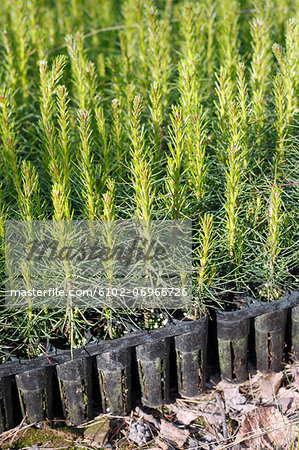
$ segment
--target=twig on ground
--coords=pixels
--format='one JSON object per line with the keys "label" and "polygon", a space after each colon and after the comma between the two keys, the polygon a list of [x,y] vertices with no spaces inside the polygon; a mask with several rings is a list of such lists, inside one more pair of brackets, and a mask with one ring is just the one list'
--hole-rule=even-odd
{"label": "twig on ground", "polygon": [[220,397],[220,396],[216,391],[215,395],[218,407],[219,407],[222,419],[223,427],[223,436],[226,441],[228,438],[228,434],[226,422],[226,417],[225,413]]}

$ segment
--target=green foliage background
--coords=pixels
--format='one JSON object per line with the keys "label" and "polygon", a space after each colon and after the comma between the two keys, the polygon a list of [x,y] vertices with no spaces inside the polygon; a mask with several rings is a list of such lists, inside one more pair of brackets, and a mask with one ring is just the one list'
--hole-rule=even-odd
{"label": "green foliage background", "polygon": [[[0,139],[1,143],[0,175],[1,179],[0,216],[2,263],[4,268],[4,231],[6,218],[25,220],[84,218],[88,220],[130,218],[143,220],[192,218],[194,226],[194,307],[185,314],[194,319],[203,313],[206,303],[221,305],[245,292],[266,300],[275,300],[288,289],[296,287],[298,279],[298,92],[299,5],[297,0],[272,0],[251,2],[246,0],[159,1],[73,0],[4,0],[0,5],[1,47]],[[40,354],[51,340],[58,345],[64,335],[71,346],[81,345],[87,339],[84,330],[95,326],[94,316],[101,325],[97,331],[101,338],[117,336],[117,314],[109,310],[92,312],[67,309],[63,311],[12,311],[2,306],[0,320],[0,357],[10,354]],[[139,326],[159,326],[163,318],[160,312],[135,312],[127,317],[139,316]]]}

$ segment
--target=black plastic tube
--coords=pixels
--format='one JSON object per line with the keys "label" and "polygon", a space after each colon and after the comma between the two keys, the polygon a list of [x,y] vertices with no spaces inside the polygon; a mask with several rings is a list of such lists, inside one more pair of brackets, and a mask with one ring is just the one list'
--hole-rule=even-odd
{"label": "black plastic tube", "polygon": [[4,373],[0,380],[0,434],[10,429],[15,425],[14,414],[14,409],[12,391],[12,386],[14,382],[14,377],[11,375],[5,376]]}
{"label": "black plastic tube", "polygon": [[136,354],[138,365],[139,377],[142,394],[142,402],[145,406],[152,407],[157,407],[168,401],[169,395],[169,339],[160,340],[136,346]]}
{"label": "black plastic tube", "polygon": [[272,306],[270,303],[269,306],[270,312],[267,312],[267,305],[264,309],[265,313],[255,318],[254,324],[255,326],[255,341],[256,359],[257,369],[264,372],[272,371],[277,372],[281,371],[284,344],[285,330],[287,308],[279,309],[272,312]]}
{"label": "black plastic tube", "polygon": [[218,351],[221,377],[225,379],[240,381],[243,381],[247,379],[247,353],[248,349],[249,317],[248,309],[247,307],[241,310],[230,312],[217,311],[217,331]]}
{"label": "black plastic tube", "polygon": [[[179,390],[183,396],[194,396],[200,387],[204,385],[205,365],[205,357],[200,336],[202,328],[199,321],[174,323],[153,332],[137,331],[111,341],[99,341],[71,351],[64,351],[26,361],[10,361],[0,365],[0,432],[10,429],[18,423],[20,418],[20,405],[17,397],[16,378],[23,408],[32,422],[54,415],[51,409],[51,384],[48,379],[51,375],[51,370],[56,366],[65,416],[71,423],[78,424],[92,418],[92,360],[96,357],[98,373],[104,374],[106,395],[102,398],[104,410],[118,411],[130,408],[130,387],[132,367],[126,357],[135,347],[138,364],[143,403],[148,406],[156,407],[168,400],[169,388],[169,342],[174,339],[177,354]],[[217,312],[217,329],[220,364],[223,377],[241,379],[246,378],[247,341],[249,321],[254,319],[255,331],[257,366],[258,370],[280,370],[282,361],[285,329],[285,319],[288,309],[292,307],[292,342],[294,354],[299,353],[299,292],[295,291],[272,303],[264,303],[248,298],[248,306],[237,312]],[[116,389],[116,384],[120,379],[126,388],[121,394]],[[199,357],[196,362],[195,354],[200,347]],[[201,368],[202,375],[196,370]],[[194,333],[198,325],[198,334]],[[53,378],[55,387],[57,380]]]}
{"label": "black plastic tube", "polygon": [[178,336],[175,336],[176,360],[178,383],[178,390],[180,395],[191,398],[197,396],[201,390],[205,389],[206,369],[206,351],[207,319],[204,318],[191,323],[192,327],[190,331],[190,323],[188,323],[188,330]]}
{"label": "black plastic tube", "polygon": [[41,422],[47,418],[51,420],[53,417],[53,386],[52,382],[53,370],[51,366],[36,368],[29,370],[16,375],[16,381],[21,402],[21,408],[24,416],[27,416],[29,423]]}
{"label": "black plastic tube", "polygon": [[109,352],[102,353],[96,357],[100,386],[103,412],[108,413],[121,414],[125,414],[130,410],[131,390],[131,348],[120,348],[120,349]]}
{"label": "black plastic tube", "polygon": [[297,360],[299,356],[299,306],[296,306],[292,308],[291,317],[292,315],[292,350],[294,355]]}
{"label": "black plastic tube", "polygon": [[91,374],[92,364],[91,358],[86,357],[86,358],[72,360],[58,365],[56,366],[65,418],[74,425],[78,425],[92,418],[92,378]]}

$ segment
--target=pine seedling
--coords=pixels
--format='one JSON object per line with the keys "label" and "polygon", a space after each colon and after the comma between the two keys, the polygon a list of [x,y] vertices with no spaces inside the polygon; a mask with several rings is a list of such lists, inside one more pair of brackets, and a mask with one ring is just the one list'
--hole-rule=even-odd
{"label": "pine seedling", "polygon": [[272,14],[274,13],[275,14],[274,18],[273,23],[277,29],[278,38],[281,43],[284,39],[285,35],[286,20],[290,13],[291,8],[291,4],[292,3],[287,0],[273,0],[275,1],[270,3],[273,9]]}
{"label": "pine seedling", "polygon": [[131,131],[130,136],[132,145],[131,146],[131,155],[132,159],[131,168],[131,175],[134,191],[134,197],[136,208],[137,218],[147,223],[151,218],[154,198],[153,183],[151,171],[147,158],[147,150],[145,146],[144,129],[141,123],[141,118],[143,106],[142,105],[142,99],[139,95],[134,98],[131,120]]}
{"label": "pine seedling", "polygon": [[231,133],[227,149],[225,168],[225,203],[227,236],[229,254],[232,260],[240,259],[240,243],[241,237],[239,234],[239,225],[238,221],[239,211],[238,201],[241,193],[241,184],[242,172],[244,161],[241,143],[242,132],[240,130],[238,118],[234,101],[231,105],[230,119]]}
{"label": "pine seedling", "polygon": [[197,39],[196,26],[200,26],[196,21],[195,6],[188,2],[183,3],[182,16],[182,20],[180,24],[180,30],[182,37],[182,45],[181,49],[182,57],[186,62],[187,66],[193,68],[197,66],[198,60],[198,50],[197,46],[198,44]]}
{"label": "pine seedling", "polygon": [[286,129],[287,125],[286,118],[286,101],[282,75],[278,74],[274,80],[273,87],[275,103],[276,118],[275,125],[277,136],[276,148],[275,161],[275,171],[277,176],[281,173],[282,165],[284,158],[286,143]]}
{"label": "pine seedling", "polygon": [[216,86],[218,98],[218,104],[216,104],[219,120],[220,131],[219,142],[221,149],[220,160],[224,166],[225,178],[225,200],[224,207],[226,212],[225,216],[227,233],[227,240],[230,258],[235,259],[238,252],[240,236],[238,236],[238,210],[237,201],[239,198],[241,188],[240,184],[244,165],[244,150],[242,146],[243,131],[240,126],[240,116],[236,102],[232,95],[231,87],[229,81],[226,77],[226,71],[221,71]]}
{"label": "pine seedling", "polygon": [[57,86],[57,101],[58,123],[58,129],[57,144],[59,151],[59,156],[61,171],[61,177],[64,181],[66,190],[69,191],[70,189],[70,185],[72,162],[72,156],[70,150],[70,142],[71,138],[70,133],[70,118],[68,104],[69,102],[68,97],[68,93],[65,86]]}
{"label": "pine seedling", "polygon": [[185,144],[184,140],[185,126],[183,120],[181,108],[173,105],[170,118],[171,120],[171,125],[169,128],[170,141],[168,145],[171,154],[167,156],[167,164],[165,186],[167,195],[166,199],[171,215],[172,219],[177,220],[181,214],[183,205],[185,201],[184,195],[185,187],[182,182],[183,168],[183,159],[185,152]]}
{"label": "pine seedling", "polygon": [[213,215],[209,214],[204,214],[200,221],[199,247],[197,249],[198,260],[197,277],[197,283],[198,290],[197,295],[198,301],[195,307],[194,314],[194,320],[198,319],[197,318],[200,306],[204,293],[211,281],[211,260],[213,252]]}
{"label": "pine seedling", "polygon": [[[37,57],[41,56],[42,61],[46,57],[47,53],[47,49],[56,45],[62,41],[57,39],[62,37],[62,31],[61,29],[57,27],[57,16],[55,13],[56,7],[55,9],[44,3],[38,1],[38,14],[36,17],[39,23],[37,27],[37,35],[39,40],[37,52]],[[30,11],[28,14],[30,19]],[[35,55],[35,48],[33,52]]]}
{"label": "pine seedling", "polygon": [[179,91],[181,95],[181,104],[185,118],[193,112],[200,98],[200,89],[199,74],[204,74],[203,68],[200,64],[202,56],[203,42],[203,38],[204,36],[201,10],[188,2],[185,2],[183,8],[180,29],[182,37],[182,43],[181,48],[182,58],[179,64]]}
{"label": "pine seedling", "polygon": [[224,204],[225,213],[226,233],[225,239],[227,244],[228,252],[230,260],[233,264],[237,264],[237,270],[243,255],[243,239],[241,225],[239,218],[240,212],[240,198],[243,191],[242,185],[244,176],[244,169],[246,169],[248,162],[248,113],[247,86],[245,80],[244,65],[238,64],[236,68],[236,86],[237,90],[234,94],[230,85],[230,80],[225,77],[226,72],[220,73],[216,87],[218,98],[218,105],[216,104],[220,121],[220,134],[218,140],[222,151],[220,157],[221,163],[223,164],[225,177],[224,184],[225,189],[224,194],[225,199]]}
{"label": "pine seedling", "polygon": [[71,218],[71,214],[69,204],[69,200],[63,183],[54,183],[52,187],[52,194],[51,192],[54,211],[53,218],[54,221],[59,222],[65,220],[70,220]]}
{"label": "pine seedling", "polygon": [[214,45],[215,25],[216,13],[215,8],[215,4],[213,0],[206,0],[205,8],[205,13],[206,21],[205,19],[206,37],[206,63],[208,79],[212,81],[214,71],[214,67],[215,63],[214,58]]}
{"label": "pine seedling", "polygon": [[87,107],[87,103],[88,89],[86,79],[86,61],[85,54],[83,48],[83,39],[79,36],[76,37],[68,36],[66,38],[66,43],[68,52],[71,62],[72,74],[74,89],[76,93],[76,99],[77,105],[80,109],[84,109]]}
{"label": "pine seedling", "polygon": [[178,87],[180,94],[180,104],[182,108],[182,113],[185,120],[186,120],[190,117],[197,112],[199,101],[200,103],[199,90],[199,85],[195,66],[190,66],[185,60],[181,60],[179,66],[179,78]]}
{"label": "pine seedling", "polygon": [[162,145],[163,139],[163,117],[162,96],[159,83],[153,83],[151,87],[150,102],[150,119],[149,121],[151,130],[150,135],[151,143],[153,147],[154,161],[158,161],[161,156]]}
{"label": "pine seedling", "polygon": [[270,302],[276,298],[276,291],[275,291],[277,276],[277,260],[280,253],[280,247],[281,225],[283,217],[281,210],[282,206],[281,195],[281,190],[278,185],[274,183],[271,188],[269,203],[268,218],[268,233],[266,249],[267,255],[267,280],[266,284],[267,292],[267,297]]}
{"label": "pine seedling", "polygon": [[28,96],[29,91],[28,68],[28,64],[29,56],[30,52],[28,46],[28,42],[26,38],[27,33],[26,24],[26,18],[24,5],[22,0],[17,0],[12,3],[10,9],[12,16],[12,21],[14,36],[15,44],[16,60],[22,88],[22,95],[25,100]]}
{"label": "pine seedling", "polygon": [[121,63],[122,75],[121,79],[126,86],[130,83],[132,68],[131,60],[128,55],[128,48],[127,37],[125,33],[121,32],[120,31],[119,35],[121,50],[122,61]]}
{"label": "pine seedling", "polygon": [[9,265],[9,245],[7,242],[5,245],[5,223],[7,219],[7,206],[4,200],[3,192],[2,183],[0,183],[0,263],[1,283],[2,286],[3,282],[2,277],[4,274],[4,263],[6,263],[6,279],[12,279],[12,268],[10,263]]}
{"label": "pine seedling", "polygon": [[88,89],[88,99],[89,101],[88,106],[91,111],[94,111],[95,106],[95,102],[97,98],[97,78],[96,67],[94,63],[90,61],[88,61],[86,67],[86,77]]}
{"label": "pine seedling", "polygon": [[238,2],[236,1],[225,0],[218,2],[217,7],[219,16],[218,23],[218,30],[217,37],[219,52],[219,61],[226,69],[229,77],[233,79],[237,60],[238,50],[238,19],[239,15],[238,8]]}
{"label": "pine seedling", "polygon": [[7,208],[4,201],[3,194],[2,184],[0,184],[0,243],[1,255],[4,250],[5,228],[5,223],[7,216],[7,211],[6,213]]}
{"label": "pine seedling", "polygon": [[14,184],[17,194],[17,198],[20,198],[21,194],[21,185],[19,173],[19,167],[17,155],[17,146],[18,138],[15,129],[14,119],[13,119],[9,102],[9,96],[7,92],[3,91],[0,94],[0,130],[2,142],[2,156],[6,166],[8,168],[10,176]]}
{"label": "pine seedling", "polygon": [[145,10],[146,14],[147,31],[146,40],[146,59],[145,61],[149,71],[149,77],[152,82],[159,83],[162,95],[162,103],[165,108],[167,104],[168,80],[170,73],[170,63],[171,63],[169,39],[170,35],[170,28],[168,22],[161,19],[159,19],[159,12],[154,6],[152,0],[147,3],[149,3]]}
{"label": "pine seedling", "polygon": [[[101,219],[103,220],[104,232],[104,245],[109,249],[109,253],[112,254],[115,242],[115,230],[114,226],[115,216],[115,182],[109,177],[106,184],[107,190],[103,195],[103,211]],[[105,263],[106,269],[106,277],[111,280],[112,280],[114,272],[114,263],[115,257],[111,256]],[[108,332],[111,339],[113,338],[113,334],[111,324],[111,310],[107,308],[104,308],[104,315],[107,321],[108,325]]]}
{"label": "pine seedling", "polygon": [[[23,161],[21,168],[22,186],[22,191],[18,202],[20,211],[21,219],[26,221],[27,235],[27,241],[33,241],[34,235],[32,224],[32,221],[41,218],[40,190],[39,187],[39,181],[37,173],[34,167],[30,162]],[[22,274],[24,281],[26,291],[33,288],[31,279],[32,273],[32,262],[26,259],[22,261]],[[28,308],[28,329],[27,333],[30,341],[33,325],[34,313],[32,307],[31,299],[29,299]]]}
{"label": "pine seedling", "polygon": [[41,94],[40,99],[40,109],[41,115],[40,122],[44,161],[46,167],[49,172],[53,182],[60,182],[59,163],[59,157],[57,149],[54,117],[55,113],[55,96],[59,82],[63,74],[65,63],[65,58],[62,56],[55,59],[52,65],[51,71],[48,70],[46,61],[40,61],[40,90]]}
{"label": "pine seedling", "polygon": [[29,25],[28,30],[30,34],[31,41],[34,47],[36,47],[38,55],[39,60],[43,60],[45,56],[45,52],[43,46],[43,41],[41,38],[41,31],[37,23],[38,13],[38,8],[37,1],[35,0],[28,0],[27,6],[28,8],[28,19]]}
{"label": "pine seedling", "polygon": [[[238,223],[238,215],[239,209],[237,205],[237,200],[240,193],[240,176],[242,167],[240,163],[240,159],[238,157],[238,150],[237,146],[232,144],[229,148],[227,166],[225,170],[226,179],[225,184],[225,205],[226,217],[227,239],[230,257],[234,260],[236,256]],[[229,166],[231,162],[232,166]]]}
{"label": "pine seedling", "polygon": [[[32,221],[40,218],[41,214],[40,195],[38,176],[35,169],[30,162],[23,161],[21,168],[22,189],[18,196],[18,203],[21,219],[27,222],[26,223],[27,242],[32,242],[34,239],[34,234],[32,225]],[[25,259],[21,261],[21,271],[23,279],[24,287],[27,291],[31,290],[33,288],[31,279],[32,275],[32,261]],[[32,299],[28,298],[28,323],[26,323],[27,330],[26,333],[30,344],[27,350],[29,355],[34,351],[31,347],[35,347],[34,343],[32,342],[33,322],[35,315],[32,306]]]}
{"label": "pine seedling", "polygon": [[188,178],[193,193],[198,201],[200,201],[204,198],[205,190],[205,181],[207,169],[206,153],[207,131],[207,124],[205,115],[202,108],[200,108],[199,112],[191,117],[186,129],[186,142],[188,146],[188,156],[186,159]]}
{"label": "pine seedling", "polygon": [[251,113],[255,131],[257,147],[259,151],[259,156],[258,160],[260,161],[261,157],[262,134],[266,118],[266,114],[267,110],[266,105],[267,95],[271,69],[271,42],[270,35],[267,23],[262,17],[256,17],[251,24],[252,48],[251,75],[250,83],[252,100],[251,101]]}
{"label": "pine seedling", "polygon": [[126,86],[125,89],[124,95],[126,99],[126,109],[123,114],[125,122],[125,127],[126,129],[130,129],[130,118],[132,114],[133,104],[135,95],[136,88],[135,84],[131,83]]}
{"label": "pine seedling", "polygon": [[29,15],[29,30],[31,41],[34,45],[36,45],[38,41],[38,37],[37,33],[38,29],[37,22],[38,13],[37,8],[37,1],[35,0],[27,0],[27,7]]}
{"label": "pine seedling", "polygon": [[[102,220],[103,220],[109,224],[111,224],[115,221],[116,217],[115,212],[115,205],[116,201],[115,196],[115,182],[112,178],[108,178],[106,184],[106,191],[103,195],[103,207]],[[109,239],[110,244],[108,243],[109,247],[111,243]]]}
{"label": "pine seedling", "polygon": [[[28,296],[28,310],[26,324],[25,333],[29,342],[29,346],[27,348],[27,352],[28,356],[33,356],[32,349],[32,339],[31,339],[33,331],[33,326],[34,314],[33,310],[32,299]],[[30,269],[30,265],[27,260],[23,259],[20,263],[20,271],[22,276],[23,288],[28,291],[33,288],[31,280],[32,275]]]}
{"label": "pine seedling", "polygon": [[231,100],[233,92],[232,88],[232,84],[226,69],[222,65],[219,75],[216,74],[216,92],[218,101],[215,105],[217,110],[217,115],[221,126],[225,120],[226,115],[228,110],[228,105],[230,105]]}
{"label": "pine seedling", "polygon": [[[71,220],[71,214],[69,204],[69,200],[63,183],[57,183],[59,182],[53,184],[51,192],[54,212],[53,216],[53,220],[55,224],[55,232],[54,237],[60,244],[62,248],[67,245],[66,236],[66,232],[65,221]],[[68,260],[64,259],[62,263],[65,280],[65,286],[67,294],[66,299],[67,303],[65,312],[64,327],[64,331],[68,338],[70,343],[71,353],[72,355],[75,342],[76,317],[78,314],[78,310],[73,311],[73,299],[70,293],[72,282],[72,276],[70,264]]]}
{"label": "pine seedling", "polygon": [[229,113],[233,95],[232,84],[227,74],[227,70],[221,66],[219,75],[216,74],[216,86],[217,102],[215,102],[216,112],[218,120],[217,126],[218,130],[218,136],[219,154],[218,156],[221,162],[225,164],[225,148],[227,144],[229,138],[228,137],[230,130],[228,118]]}
{"label": "pine seedling", "polygon": [[119,59],[112,56],[107,58],[107,66],[108,70],[111,74],[111,86],[113,90],[114,97],[121,99],[123,97],[125,88],[124,84],[123,75],[121,64],[121,62]]}
{"label": "pine seedling", "polygon": [[291,125],[297,106],[297,101],[298,71],[299,64],[298,51],[296,40],[296,33],[298,33],[298,27],[294,21],[290,20],[287,24],[286,37],[286,48],[285,52],[278,44],[273,44],[273,51],[279,64],[283,94],[285,98],[284,117],[284,122],[287,129]]}
{"label": "pine seedling", "polygon": [[[144,129],[141,123],[142,109],[143,111],[142,98],[136,95],[133,102],[133,106],[131,120],[131,160],[131,176],[134,192],[134,199],[137,219],[141,221],[141,235],[146,242],[144,251],[146,255],[151,242],[151,227],[150,222],[152,215],[155,194],[153,186],[153,180],[150,165],[147,158],[148,154],[147,148],[145,146]],[[146,260],[145,274],[147,282],[150,278],[150,269]],[[149,314],[145,312],[144,314],[145,326],[147,329],[149,326]]]}
{"label": "pine seedling", "polygon": [[[146,57],[147,59],[146,50],[146,41],[145,37],[146,31],[146,24],[144,23],[143,16],[143,4],[139,1],[136,6],[136,4],[133,0],[129,3],[131,3],[131,9],[133,8],[136,12],[136,14],[134,18],[138,26],[138,32],[139,30],[138,37],[139,57],[141,61],[142,65],[142,67],[146,67]],[[147,72],[146,70],[145,74],[145,76]],[[134,53],[134,50],[132,46],[133,51]]]}
{"label": "pine seedling", "polygon": [[[18,138],[15,129],[14,122],[12,118],[6,93],[2,93],[0,100],[0,128],[2,140],[2,147],[3,157],[12,179],[16,190],[17,204],[22,220],[33,220],[35,217],[36,209],[39,205],[39,191],[37,177],[36,173],[29,163],[23,163],[21,170],[22,182],[19,172],[19,164],[17,156],[17,144]],[[32,288],[29,277],[30,269],[29,265],[27,261],[22,261],[22,272],[25,283],[25,287],[29,289]],[[28,315],[27,334],[30,339],[33,316],[31,302],[29,302],[28,309]],[[31,240],[31,227],[29,223],[28,235],[28,239]]]}
{"label": "pine seedling", "polygon": [[12,92],[15,92],[17,85],[17,72],[15,66],[15,60],[12,47],[11,38],[10,33],[6,30],[4,30],[3,35],[5,54],[4,53],[5,63],[6,81],[8,85]]}
{"label": "pine seedling", "polygon": [[182,58],[179,64],[179,73],[178,88],[180,95],[180,102],[182,109],[184,120],[188,120],[191,115],[196,112],[195,109],[199,102],[198,61],[197,37],[196,31],[194,7],[189,3],[185,3],[182,12],[182,20],[180,28],[182,39],[182,46],[181,50],[182,54]]}
{"label": "pine seedling", "polygon": [[113,46],[113,42],[106,41],[102,41],[101,36],[97,33],[97,29],[99,25],[99,16],[101,19],[101,27],[108,26],[114,23],[112,19],[113,7],[114,2],[104,0],[100,2],[89,2],[88,6],[89,24],[89,28],[91,36],[91,43],[90,47],[93,54],[97,54],[99,49],[107,46],[109,49]]}
{"label": "pine seedling", "polygon": [[235,263],[239,263],[241,259],[242,253],[241,249],[242,239],[240,232],[240,225],[238,220],[240,208],[238,204],[241,191],[242,178],[245,158],[246,156],[244,142],[244,131],[241,126],[244,119],[242,111],[242,102],[244,109],[245,93],[242,78],[239,82],[237,98],[234,98],[230,80],[227,76],[227,71],[221,67],[219,78],[217,76],[216,91],[218,98],[216,105],[219,122],[218,141],[220,152],[219,159],[224,168],[224,172],[225,176],[224,185],[225,190],[224,195],[225,199],[224,204],[225,213],[226,233],[225,239],[227,244],[228,252],[231,262]]}
{"label": "pine seedling", "polygon": [[110,145],[108,141],[108,132],[105,118],[103,109],[99,105],[95,110],[95,115],[97,126],[99,138],[99,147],[101,150],[101,157],[103,165],[103,169],[105,176],[109,176],[111,169]]}
{"label": "pine seedling", "polygon": [[39,180],[38,175],[34,166],[28,161],[23,161],[21,168],[22,186],[22,190],[21,195],[19,201],[19,207],[22,220],[29,221],[35,220],[41,218],[41,210],[40,195]]}
{"label": "pine seedling", "polygon": [[123,127],[122,122],[122,112],[121,103],[119,99],[113,99],[112,102],[113,119],[112,128],[112,143],[114,152],[116,156],[117,170],[121,177],[123,171],[123,167],[122,163],[123,157],[123,151],[122,149],[123,145],[122,143],[124,135]]}
{"label": "pine seedling", "polygon": [[[127,50],[128,58],[132,58],[136,54],[137,48],[140,53],[140,58],[144,61],[146,59],[141,57],[145,55],[144,32],[144,28],[141,16],[141,12],[140,10],[141,6],[139,2],[137,3],[133,0],[127,0],[123,2],[122,9],[122,15],[124,19],[125,30],[127,45]],[[137,45],[138,38],[141,41]]]}
{"label": "pine seedling", "polygon": [[[3,192],[2,183],[0,183],[0,259],[1,287],[4,285],[2,277],[4,273],[4,262],[6,262],[6,279],[12,279],[11,266],[9,263],[9,245],[7,242],[5,246],[5,223],[7,219],[7,206],[5,203],[3,196]],[[6,256],[5,254],[6,251]]]}
{"label": "pine seedling", "polygon": [[82,193],[84,201],[83,211],[84,217],[92,221],[98,217],[99,209],[99,189],[96,182],[96,176],[93,164],[93,155],[91,149],[91,137],[90,116],[86,110],[78,110],[78,121],[80,140],[79,160],[78,161],[80,169],[80,177],[82,188]]}
{"label": "pine seedling", "polygon": [[248,91],[247,84],[245,78],[245,66],[243,63],[239,63],[236,68],[237,84],[237,98],[238,112],[240,119],[240,128],[242,135],[241,141],[242,143],[244,158],[244,168],[246,169],[248,165],[249,154],[248,153],[249,124],[249,119],[248,96]]}
{"label": "pine seedling", "polygon": [[88,61],[83,47],[84,42],[82,37],[78,35],[74,38],[70,36],[66,37],[66,42],[69,55],[71,61],[72,75],[76,102],[79,109],[83,110],[87,108],[92,108],[92,103],[94,99],[96,88],[96,76],[94,64]]}

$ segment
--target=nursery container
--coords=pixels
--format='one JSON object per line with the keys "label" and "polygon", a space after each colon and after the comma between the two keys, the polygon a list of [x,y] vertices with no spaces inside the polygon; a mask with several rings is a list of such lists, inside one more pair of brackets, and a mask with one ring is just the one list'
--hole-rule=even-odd
{"label": "nursery container", "polygon": [[136,354],[138,365],[139,377],[142,394],[142,402],[145,406],[152,407],[157,407],[168,401],[169,395],[169,338],[164,339],[154,340],[136,346]]}
{"label": "nursery container", "polygon": [[42,421],[46,419],[53,419],[53,383],[52,385],[53,369],[50,365],[45,367],[35,367],[20,373],[16,375],[16,382],[19,393],[22,412],[24,416],[27,416],[29,423],[33,423]]}
{"label": "nursery container", "polygon": [[3,370],[0,379],[0,434],[5,431],[10,429],[15,425],[14,408],[12,391],[14,382],[14,376],[10,374],[5,375]]}
{"label": "nursery container", "polygon": [[243,381],[247,379],[247,354],[248,348],[249,320],[248,308],[246,307],[240,310],[229,312],[217,311],[217,331],[218,351],[221,377],[230,380],[235,379],[238,381]]}
{"label": "nursery container", "polygon": [[92,362],[91,358],[86,357],[65,362],[56,366],[60,389],[65,418],[73,424],[76,425],[83,423],[83,422],[92,418],[92,378],[91,374],[92,368]]}
{"label": "nursery container", "polygon": [[206,367],[207,322],[207,319],[203,318],[202,319],[189,323],[188,322],[184,328],[184,322],[181,329],[182,334],[175,336],[175,341],[176,359],[178,383],[178,390],[181,395],[187,397],[195,397],[205,387]]}
{"label": "nursery container", "polygon": [[284,308],[282,303],[281,308],[275,307],[281,304],[273,304],[268,304],[264,306],[263,311],[264,313],[256,317],[254,321],[255,333],[255,339],[256,361],[257,369],[264,372],[272,371],[277,372],[281,371],[284,343],[287,308],[288,304],[286,304]]}
{"label": "nursery container", "polygon": [[298,360],[299,354],[299,306],[296,306],[292,308],[291,316],[292,318],[292,346],[294,355]]}
{"label": "nursery container", "polygon": [[120,349],[113,350],[97,355],[96,359],[100,385],[103,412],[107,413],[108,412],[118,414],[125,414],[130,410],[131,388],[131,348],[118,348]]}

